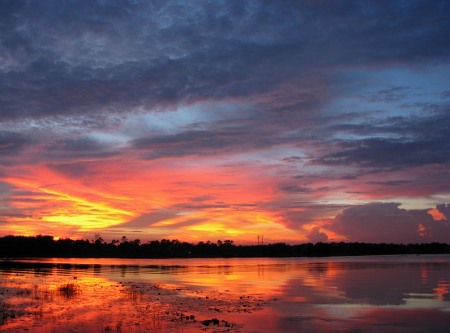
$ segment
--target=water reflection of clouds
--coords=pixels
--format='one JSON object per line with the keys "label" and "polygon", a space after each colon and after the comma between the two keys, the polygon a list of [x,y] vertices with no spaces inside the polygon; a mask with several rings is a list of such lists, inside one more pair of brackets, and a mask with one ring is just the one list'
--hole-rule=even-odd
{"label": "water reflection of clouds", "polygon": [[306,265],[298,270],[296,278],[286,281],[283,287],[285,295],[294,297],[303,296],[314,302],[341,302],[343,298],[349,303],[376,305],[404,305],[411,299],[422,299],[425,297],[419,295],[429,295],[425,298],[430,298],[448,301],[450,286],[448,275],[449,266],[445,264],[427,263],[413,263],[397,265],[389,263],[368,264],[364,263],[329,262],[325,263]]}
{"label": "water reflection of clouds", "polygon": [[[377,258],[356,258],[281,259],[277,261],[272,259],[230,260],[201,259],[197,261],[154,261],[139,262],[123,260],[108,261],[103,265],[91,262],[80,265],[74,262],[62,264],[52,263],[33,270],[23,267],[10,270],[17,281],[23,281],[14,275],[21,272],[33,277],[32,283],[56,281],[52,290],[68,279],[84,286],[83,295],[87,300],[74,299],[77,304],[83,304],[84,310],[76,315],[86,321],[101,321],[103,326],[114,320],[108,316],[112,308],[127,313],[135,313],[133,320],[138,321],[149,306],[157,308],[163,305],[152,293],[146,293],[147,301],[130,302],[126,295],[135,293],[134,282],[147,287],[160,282],[174,288],[181,286],[185,305],[189,298],[192,302],[192,308],[199,308],[198,297],[203,291],[219,297],[234,297],[237,303],[242,301],[239,295],[252,295],[270,300],[261,311],[250,313],[234,313],[229,317],[246,325],[240,332],[324,332],[328,331],[339,332],[448,332],[450,305],[450,264],[447,260],[428,258]],[[219,308],[229,301],[221,298],[213,307]],[[212,300],[202,297],[202,304],[208,309]],[[9,285],[17,294],[19,284]],[[96,317],[97,309],[103,309],[100,317]],[[214,312],[216,316],[226,316],[221,312]],[[172,289],[164,290],[169,295]]]}
{"label": "water reflection of clouds", "polygon": [[393,332],[448,332],[450,307],[449,302],[449,264],[432,262],[403,263],[387,262],[372,263],[364,262],[347,262],[327,262],[304,264],[298,267],[297,276],[285,282],[283,286],[284,301],[276,305],[279,317],[278,330],[285,332],[376,332],[380,331]]}

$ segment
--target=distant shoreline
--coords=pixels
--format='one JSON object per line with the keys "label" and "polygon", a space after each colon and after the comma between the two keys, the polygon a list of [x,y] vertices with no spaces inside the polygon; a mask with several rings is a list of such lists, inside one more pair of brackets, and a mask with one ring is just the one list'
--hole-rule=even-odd
{"label": "distant shoreline", "polygon": [[42,236],[10,236],[0,237],[0,258],[10,259],[39,258],[107,258],[152,259],[213,258],[241,258],[320,257],[349,256],[419,254],[450,254],[450,244],[444,243],[398,244],[376,243],[342,242],[320,243],[306,243],[295,245],[291,245],[284,243],[277,243],[261,245],[237,245],[231,240],[212,242],[208,241],[204,242],[192,243],[164,239],[160,241],[150,241],[142,244],[139,240],[128,240],[124,237],[121,241],[114,240],[108,244],[101,239],[95,241],[83,240],[60,239],[56,240],[51,236]]}

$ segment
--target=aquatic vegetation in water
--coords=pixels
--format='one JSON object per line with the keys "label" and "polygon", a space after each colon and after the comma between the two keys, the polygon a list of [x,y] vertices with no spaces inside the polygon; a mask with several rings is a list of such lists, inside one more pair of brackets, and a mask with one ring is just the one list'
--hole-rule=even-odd
{"label": "aquatic vegetation in water", "polygon": [[78,285],[74,283],[69,283],[62,285],[58,288],[59,294],[68,299],[70,299],[74,297],[80,293],[80,289]]}

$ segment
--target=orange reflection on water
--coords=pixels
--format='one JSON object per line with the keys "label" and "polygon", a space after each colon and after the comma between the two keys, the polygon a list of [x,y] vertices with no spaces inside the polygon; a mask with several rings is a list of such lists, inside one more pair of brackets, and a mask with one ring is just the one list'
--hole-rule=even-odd
{"label": "orange reflection on water", "polygon": [[[32,328],[32,332],[40,333],[55,332],[147,332],[151,331],[178,332],[196,332],[207,329],[206,322],[215,318],[220,312],[221,320],[209,328],[216,330],[219,326],[228,331],[237,327],[231,320],[235,313],[248,313],[259,310],[266,301],[261,297],[219,291],[215,289],[206,290],[182,287],[178,284],[158,283],[136,279],[132,280],[126,276],[140,271],[138,267],[123,270],[123,282],[103,277],[104,268],[97,266],[74,268],[65,264],[28,270],[18,270],[2,272],[1,287],[6,300],[2,306],[4,321],[0,323],[1,332],[17,331]],[[106,268],[117,278],[116,273],[122,274],[113,267]]]}
{"label": "orange reflection on water", "polygon": [[5,321],[1,327],[4,332],[26,328],[36,333],[47,332],[60,332],[64,330],[91,332],[98,332],[98,322],[107,318],[117,318],[115,323],[108,322],[105,327],[113,325],[120,326],[120,317],[114,315],[123,310],[128,311],[127,304],[123,302],[123,290],[109,281],[99,277],[83,277],[76,279],[53,272],[41,273],[37,271],[30,273],[3,276],[2,285],[4,292],[4,313]]}
{"label": "orange reflection on water", "polygon": [[434,288],[433,289],[434,295],[435,293],[437,299],[442,300],[446,300],[450,295],[450,279],[440,279],[436,287]]}
{"label": "orange reflection on water", "polygon": [[[225,332],[258,333],[347,332],[387,332],[409,333],[414,332],[447,332],[450,324],[450,296],[449,287],[450,257],[446,256],[376,256],[359,258],[201,259],[146,260],[116,259],[51,259],[37,264],[33,261],[22,261],[18,268],[4,269],[0,265],[0,290],[3,294],[5,322],[0,324],[0,330],[6,332],[30,328],[36,333],[71,332]],[[15,316],[11,317],[11,310],[15,310]]]}

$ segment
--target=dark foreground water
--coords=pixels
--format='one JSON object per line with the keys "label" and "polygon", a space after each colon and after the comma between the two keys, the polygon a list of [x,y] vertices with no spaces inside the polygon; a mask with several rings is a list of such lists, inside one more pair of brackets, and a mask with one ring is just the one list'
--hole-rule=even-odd
{"label": "dark foreground water", "polygon": [[236,259],[129,260],[119,259],[58,259],[19,261],[0,261],[0,332],[34,332],[38,333],[81,332],[302,332],[450,332],[450,255],[425,256],[385,256],[328,258]]}

